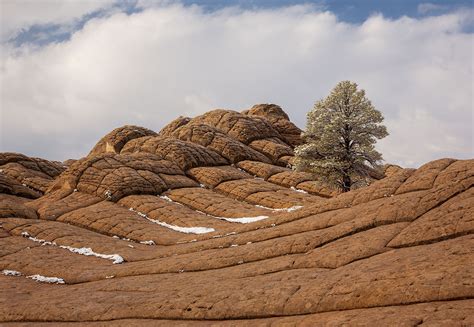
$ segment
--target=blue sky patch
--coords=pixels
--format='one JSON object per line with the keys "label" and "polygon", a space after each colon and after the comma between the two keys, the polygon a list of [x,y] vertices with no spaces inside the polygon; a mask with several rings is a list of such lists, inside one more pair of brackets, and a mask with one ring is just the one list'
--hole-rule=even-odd
{"label": "blue sky patch", "polygon": [[[333,12],[339,20],[359,25],[372,15],[381,13],[385,18],[396,19],[403,16],[417,18],[443,14],[451,11],[467,9],[472,9],[472,0],[457,0],[453,1],[441,0],[422,1],[410,0],[360,0],[356,1],[340,0],[314,0],[310,1],[272,0],[263,1],[251,0],[184,0],[177,2],[186,6],[197,5],[202,7],[207,12],[220,10],[226,7],[236,6],[246,10],[269,9],[295,5],[310,4],[325,10]],[[52,23],[40,25],[36,24],[20,31],[14,38],[8,41],[16,46],[29,43],[38,46],[42,46],[51,43],[57,43],[69,40],[73,33],[81,29],[91,19],[105,16],[113,12],[119,11],[128,14],[138,13],[144,9],[137,5],[137,0],[119,1],[110,7],[98,10],[85,15],[66,26]],[[464,27],[464,32],[472,33],[474,29],[473,23]]]}

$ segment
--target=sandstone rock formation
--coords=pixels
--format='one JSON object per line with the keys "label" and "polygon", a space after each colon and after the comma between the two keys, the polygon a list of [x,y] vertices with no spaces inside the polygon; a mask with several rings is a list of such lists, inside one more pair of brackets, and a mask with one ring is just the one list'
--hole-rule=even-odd
{"label": "sandstone rock formation", "polygon": [[127,126],[116,129],[100,140],[87,157],[62,164],[12,153],[0,153],[0,324],[13,326],[34,323],[47,326],[84,325],[176,326],[180,325],[259,326],[281,325],[324,326],[331,325],[474,326],[474,160],[439,159],[416,169],[386,166],[385,176],[366,187],[342,195],[320,183],[310,174],[292,171],[290,167],[294,146],[301,143],[300,131],[277,105],[257,105],[242,113],[228,110],[216,110],[194,118],[180,117],[156,133],[143,127]]}

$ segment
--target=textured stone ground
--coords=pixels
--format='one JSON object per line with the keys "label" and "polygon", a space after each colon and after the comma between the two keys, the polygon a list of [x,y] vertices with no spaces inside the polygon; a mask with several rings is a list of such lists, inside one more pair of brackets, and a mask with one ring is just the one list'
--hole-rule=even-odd
{"label": "textured stone ground", "polygon": [[375,176],[370,186],[341,195],[317,181],[311,175],[286,168],[292,162],[294,146],[300,144],[299,130],[277,105],[259,105],[241,113],[224,110],[216,110],[192,119],[180,117],[157,133],[141,127],[127,126],[114,130],[99,141],[87,157],[64,164],[11,153],[0,153],[0,324],[16,326],[35,322],[45,326],[82,325],[178,326],[182,325],[265,326],[281,325],[334,326],[344,325],[449,326],[474,326],[474,160],[442,159],[428,163],[417,170],[388,166],[383,179]]}

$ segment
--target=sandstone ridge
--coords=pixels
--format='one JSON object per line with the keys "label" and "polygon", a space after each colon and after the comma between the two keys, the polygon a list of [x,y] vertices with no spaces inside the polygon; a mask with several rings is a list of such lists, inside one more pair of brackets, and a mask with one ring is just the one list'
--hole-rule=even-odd
{"label": "sandstone ridge", "polygon": [[474,326],[474,160],[442,159],[430,162],[417,169],[406,169],[392,165],[386,167],[384,176],[374,176],[369,186],[342,195],[320,183],[310,174],[291,170],[295,146],[301,144],[300,131],[278,105],[260,104],[242,112],[218,109],[194,118],[179,117],[157,132],[142,127],[128,125],[114,130],[102,138],[84,158],[60,163],[13,153],[0,153],[0,324],[86,325],[175,326],[181,325],[258,326],[283,325],[397,325]]}

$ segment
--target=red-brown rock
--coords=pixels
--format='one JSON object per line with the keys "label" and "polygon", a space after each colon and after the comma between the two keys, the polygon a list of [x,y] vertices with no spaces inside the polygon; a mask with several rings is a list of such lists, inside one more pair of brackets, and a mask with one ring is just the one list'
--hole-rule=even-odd
{"label": "red-brown rock", "polygon": [[294,146],[300,143],[300,131],[277,105],[258,105],[243,113],[227,110],[215,110],[195,118],[180,117],[161,130],[159,134],[142,127],[126,126],[116,129],[101,139],[86,158],[68,161],[67,165],[11,153],[0,154],[0,325],[79,326],[125,325],[130,326],[352,326],[474,326],[474,160],[439,159],[416,169],[405,169],[392,165],[385,166],[385,177],[374,175],[370,186],[341,194],[321,183],[316,175],[290,170]]}

